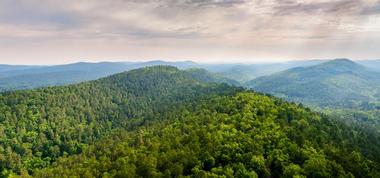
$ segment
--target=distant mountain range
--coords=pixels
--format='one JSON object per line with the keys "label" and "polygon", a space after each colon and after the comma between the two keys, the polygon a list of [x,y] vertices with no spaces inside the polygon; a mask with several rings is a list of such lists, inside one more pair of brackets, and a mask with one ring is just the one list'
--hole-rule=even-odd
{"label": "distant mountain range", "polygon": [[347,59],[337,59],[316,65],[307,67],[298,67],[290,69],[267,76],[260,77],[245,83],[245,86],[261,92],[269,93],[290,100],[318,106],[339,107],[348,107],[360,105],[361,103],[375,102],[380,100],[380,73],[375,70]]}
{"label": "distant mountain range", "polygon": [[[170,62],[159,60],[143,62],[108,62],[90,63],[82,62],[64,65],[42,66],[14,65],[0,65],[0,91],[27,89],[49,86],[53,86],[71,84],[91,80],[93,80],[121,72],[148,66],[163,65],[168,65],[177,67],[181,69],[201,68],[213,73],[212,75],[218,76],[220,80],[231,84],[237,85],[240,83],[245,83],[256,78],[273,74],[296,67],[306,67],[320,64],[329,60],[314,60],[294,61],[279,63],[268,63],[246,64],[233,63],[229,64],[207,64],[197,63],[190,61]],[[358,61],[359,64],[370,67],[374,70],[380,70],[380,60],[369,60],[367,61]]]}
{"label": "distant mountain range", "polygon": [[40,87],[61,85],[77,83],[90,80],[93,80],[111,75],[117,73],[146,66],[163,65],[172,65],[181,68],[190,68],[196,65],[194,62],[177,62],[153,61],[149,62],[111,62],[89,63],[82,62],[64,65],[46,66],[29,66],[7,65],[0,65],[0,91],[24,89],[36,88]]}

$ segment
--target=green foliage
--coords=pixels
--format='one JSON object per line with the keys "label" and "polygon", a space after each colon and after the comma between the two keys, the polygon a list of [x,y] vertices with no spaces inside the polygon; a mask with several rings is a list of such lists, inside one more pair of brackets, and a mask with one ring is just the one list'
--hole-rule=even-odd
{"label": "green foliage", "polygon": [[173,109],[180,109],[182,103],[193,100],[204,95],[226,93],[237,90],[225,85],[207,84],[192,78],[192,73],[182,72],[173,67],[160,66],[158,67],[139,69],[91,82],[62,87],[53,87],[34,90],[9,92],[0,94],[0,170],[11,170],[17,173],[28,171],[30,174],[35,169],[45,167],[61,156],[81,153],[88,145],[115,129],[131,130],[140,125],[148,124],[166,111]]}
{"label": "green foliage", "polygon": [[263,95],[222,84],[206,83],[219,81],[214,76],[195,74],[190,71],[181,71],[173,67],[159,66],[130,71],[95,81],[63,87],[54,87],[35,90],[19,91],[0,94],[0,168],[2,176],[41,177],[232,177],[379,177],[380,164],[380,139],[359,128],[349,127],[344,123],[321,114],[313,112],[303,106],[286,102],[281,99]]}
{"label": "green foliage", "polygon": [[245,85],[258,91],[272,94],[286,99],[291,101],[295,101],[315,106],[334,108],[351,108],[360,106],[362,103],[373,102],[378,102],[380,97],[380,73],[374,71],[347,59],[339,59],[308,67],[302,67],[294,68],[268,76],[258,78],[248,82]]}
{"label": "green foliage", "polygon": [[380,73],[351,61],[344,59],[339,59],[308,67],[300,67],[287,70],[279,73],[264,77],[259,78],[246,83],[245,85],[258,91],[272,94],[290,101],[300,102],[309,106],[316,110],[327,114],[346,123],[375,133],[374,135],[378,135],[380,131]]}
{"label": "green foliage", "polygon": [[192,69],[188,69],[185,71],[192,75],[190,76],[193,78],[201,81],[211,83],[209,82],[218,83],[225,83],[230,85],[239,86],[240,84],[240,83],[232,79],[227,78],[222,75],[209,72],[207,70],[199,68],[190,68]]}
{"label": "green foliage", "polygon": [[[101,177],[106,172],[110,177],[122,175],[120,166],[126,166],[129,176],[144,177],[176,177],[181,176],[208,177],[346,177],[354,176],[361,177],[373,177],[378,174],[379,166],[378,162],[370,159],[372,153],[361,152],[361,148],[354,145],[357,139],[349,136],[355,132],[360,132],[337,122],[293,104],[287,103],[281,100],[248,92],[239,92],[232,96],[221,96],[207,97],[199,101],[194,106],[191,102],[182,111],[175,110],[173,114],[168,114],[157,120],[167,120],[169,122],[159,122],[131,131],[122,131],[111,135],[90,146],[79,155],[61,158],[52,166],[35,172],[36,177],[54,177],[54,175],[75,176],[82,176],[87,174],[91,177]],[[378,155],[372,155],[379,159]]]}

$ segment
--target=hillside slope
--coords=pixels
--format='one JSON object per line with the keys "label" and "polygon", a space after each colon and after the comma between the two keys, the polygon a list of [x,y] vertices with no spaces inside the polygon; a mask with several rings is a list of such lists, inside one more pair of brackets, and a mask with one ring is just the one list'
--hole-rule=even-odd
{"label": "hillside slope", "polygon": [[233,65],[226,69],[222,71],[215,71],[213,72],[218,72],[224,76],[238,81],[243,83],[254,79],[258,77],[269,75],[285,70],[296,67],[303,67],[310,66],[322,63],[325,61],[321,60],[306,60],[304,61],[294,61],[279,63],[268,63],[246,64],[239,64]]}
{"label": "hillside slope", "polygon": [[68,157],[59,158],[56,163],[49,167],[35,172],[35,177],[55,177],[59,176],[72,177],[178,177],[182,176],[199,177],[340,177],[379,177],[379,137],[347,126],[304,108],[278,99],[249,92],[239,92],[233,95],[209,97],[188,105],[180,110],[173,110],[163,117],[155,117],[160,121],[149,125],[145,125],[135,130],[128,132],[123,131],[113,134],[86,148],[81,154]]}
{"label": "hillside slope", "polygon": [[5,174],[9,174],[11,170],[17,173],[31,172],[35,169],[48,165],[57,158],[63,155],[80,153],[88,144],[93,142],[115,129],[132,129],[142,124],[147,124],[158,115],[162,115],[169,109],[174,110],[181,107],[181,103],[191,101],[199,97],[230,92],[237,89],[224,85],[208,84],[200,80],[192,78],[190,73],[181,71],[176,68],[167,66],[157,66],[157,67],[138,69],[94,81],[69,86],[45,88],[34,90],[8,92],[0,94],[0,143],[0,170]]}
{"label": "hillside slope", "polygon": [[183,68],[197,67],[195,63],[189,61],[179,62],[151,61],[147,62],[108,62],[90,63],[82,62],[64,65],[42,66],[36,66],[0,65],[0,91],[5,91],[36,88],[50,86],[55,86],[71,84],[92,80],[99,79],[99,78],[126,71],[143,67],[158,65],[171,65]]}
{"label": "hillside slope", "polygon": [[317,65],[309,67],[300,67],[291,69],[268,76],[258,78],[244,84],[248,87],[258,91],[268,93],[291,100],[318,106],[339,107],[351,107],[370,102],[379,101],[380,97],[380,73],[375,72],[372,70],[346,59],[337,59]]}
{"label": "hillside slope", "polygon": [[4,93],[0,94],[0,168],[2,176],[16,175],[42,177],[178,177],[182,175],[199,177],[206,176],[249,177],[291,177],[295,176],[322,177],[379,177],[380,147],[379,136],[361,129],[354,128],[303,107],[279,99],[250,92],[223,84],[210,83],[208,76],[201,76],[169,66],[158,66],[134,70],[93,81],[74,85]]}

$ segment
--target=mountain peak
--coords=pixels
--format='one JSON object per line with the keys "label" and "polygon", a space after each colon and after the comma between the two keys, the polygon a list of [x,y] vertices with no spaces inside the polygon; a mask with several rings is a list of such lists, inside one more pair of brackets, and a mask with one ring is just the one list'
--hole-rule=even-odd
{"label": "mountain peak", "polygon": [[312,66],[312,68],[326,68],[336,70],[342,70],[340,69],[350,70],[350,71],[352,70],[364,68],[364,67],[357,63],[351,60],[347,59],[334,59],[315,66]]}
{"label": "mountain peak", "polygon": [[344,58],[340,58],[338,59],[334,59],[330,61],[327,62],[338,63],[343,63],[356,64],[355,62],[349,59]]}

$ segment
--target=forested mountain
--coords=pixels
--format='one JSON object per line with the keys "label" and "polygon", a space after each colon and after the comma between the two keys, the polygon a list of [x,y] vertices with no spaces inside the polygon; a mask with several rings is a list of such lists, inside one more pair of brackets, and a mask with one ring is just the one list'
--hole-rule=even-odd
{"label": "forested mountain", "polygon": [[189,69],[186,69],[186,71],[190,74],[192,78],[205,82],[219,83],[223,83],[235,86],[239,86],[241,85],[238,81],[231,79],[227,78],[220,74],[208,72],[207,70],[198,68],[193,68]]}
{"label": "forested mountain", "polygon": [[322,62],[317,60],[313,61],[298,61],[282,63],[254,64],[202,64],[189,61],[175,62],[171,62],[156,60],[157,61],[139,62],[110,62],[90,63],[82,62],[64,65],[46,66],[5,65],[0,65],[0,92],[4,91],[24,89],[71,84],[92,80],[133,69],[149,66],[162,65],[169,65],[177,67],[181,69],[201,68],[217,74],[220,78],[223,76],[231,80],[240,81],[246,81],[261,76],[270,74],[293,67],[310,65]]}
{"label": "forested mountain", "polygon": [[196,64],[188,61],[179,62],[151,61],[149,62],[111,62],[89,63],[82,62],[64,65],[46,66],[24,66],[0,65],[0,91],[37,88],[47,86],[53,86],[78,83],[85,81],[92,80],[129,70],[147,66],[160,65],[164,65],[168,64],[177,66],[183,68],[187,68],[194,67]]}
{"label": "forested mountain", "polygon": [[[0,140],[0,166],[5,175],[11,170],[20,173],[48,165],[52,161],[61,156],[79,153],[90,143],[116,128],[129,129],[139,125],[147,123],[158,115],[163,114],[171,107],[180,107],[180,103],[188,101],[200,96],[229,92],[229,87],[222,85],[206,85],[191,77],[191,72],[181,72],[175,68],[165,66],[142,69],[116,75],[95,81],[70,86],[45,88],[36,90],[19,91],[0,94],[1,122],[0,129],[1,133]],[[203,77],[209,81],[208,77]]]}
{"label": "forested mountain", "polygon": [[364,104],[380,101],[380,73],[349,60],[345,59],[337,59],[317,65],[309,67],[300,67],[294,68],[268,76],[262,77],[259,78],[246,83],[247,86],[255,90],[271,94],[291,100],[322,107],[345,108],[357,107]]}
{"label": "forested mountain", "polygon": [[230,67],[222,71],[213,71],[215,72],[219,72],[224,76],[238,81],[243,83],[249,81],[258,77],[269,75],[285,70],[296,67],[303,67],[310,66],[318,64],[325,62],[324,60],[307,60],[303,61],[294,61],[279,63],[269,63],[247,64],[237,64]]}
{"label": "forested mountain", "polygon": [[[46,66],[9,65],[0,65],[0,92],[4,91],[24,89],[29,89],[48,86],[53,86],[71,84],[92,80],[118,73],[147,66],[164,65],[171,65],[183,69],[200,68],[216,74],[220,77],[228,78],[232,81],[237,81],[243,83],[254,79],[258,77],[269,75],[295,67],[306,67],[326,62],[326,60],[314,60],[294,61],[278,63],[237,64],[239,63],[223,64],[208,64],[196,63],[191,61],[171,62],[156,60],[157,61],[139,62],[111,62],[89,63],[83,62],[64,65]],[[373,71],[379,69],[380,64],[378,60],[368,60],[366,61],[356,61],[359,63],[372,68]]]}
{"label": "forested mountain", "polygon": [[222,84],[211,83],[218,80],[213,76],[195,69],[182,71],[170,66],[159,66],[133,70],[97,80],[73,85],[0,93],[0,168],[2,176],[15,175],[41,177],[177,177],[181,176],[204,177],[339,177],[380,177],[380,135],[362,129],[348,126],[343,123],[299,105],[286,102],[280,99]]}

